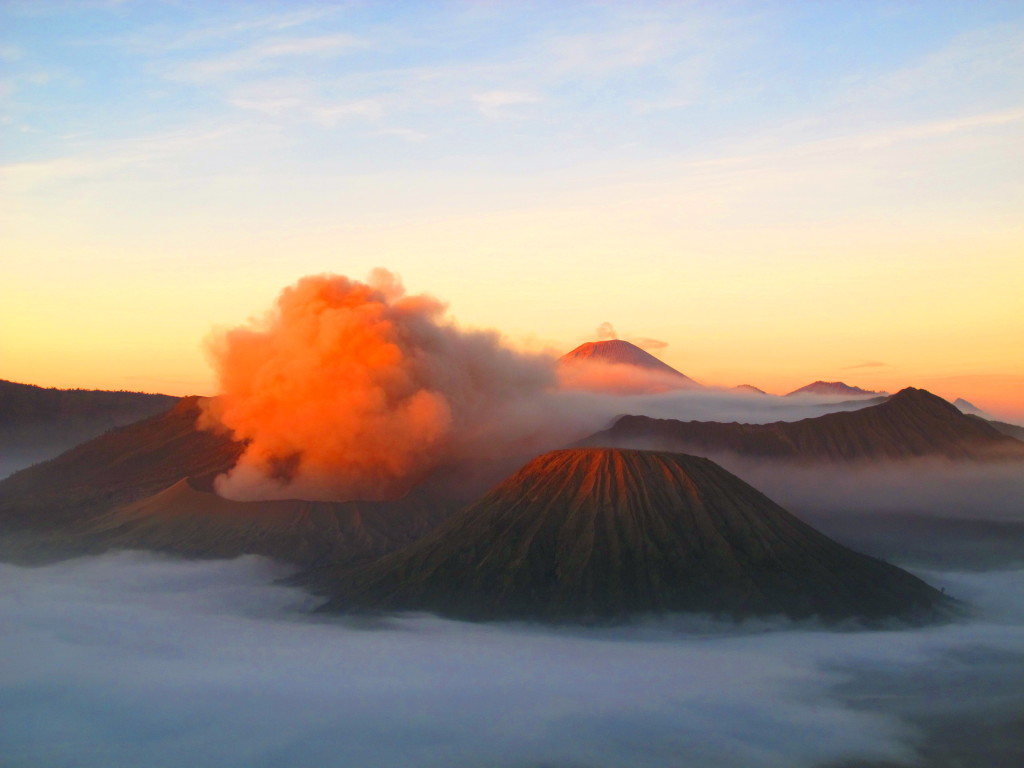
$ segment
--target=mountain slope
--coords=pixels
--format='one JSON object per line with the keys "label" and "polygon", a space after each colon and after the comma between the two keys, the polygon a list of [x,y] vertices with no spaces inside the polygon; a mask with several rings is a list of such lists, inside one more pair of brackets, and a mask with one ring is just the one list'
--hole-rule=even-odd
{"label": "mountain slope", "polygon": [[102,513],[115,506],[148,496],[166,488],[184,477],[192,477],[208,485],[216,475],[233,467],[244,446],[226,435],[197,429],[196,422],[201,412],[200,397],[186,397],[165,413],[116,429],[72,449],[51,460],[20,471],[0,482],[0,520],[4,525],[44,529]]}
{"label": "mountain slope", "polygon": [[451,513],[452,504],[425,493],[390,502],[314,502],[298,500],[236,502],[196,488],[187,478],[154,495],[116,508],[76,528],[77,534],[96,548],[121,548],[146,549],[194,557],[236,557],[243,554],[257,554],[308,565],[325,562],[352,562],[380,555],[412,542]]}
{"label": "mountain slope", "polygon": [[641,416],[622,416],[611,428],[583,440],[580,445],[691,451],[810,461],[840,461],[864,459],[895,459],[926,456],[940,456],[952,459],[1024,459],[1024,443],[1002,433],[986,422],[963,414],[948,402],[924,390],[907,388],[879,404],[848,412],[839,412],[793,422],[754,424],[662,420]]}
{"label": "mountain slope", "polygon": [[0,477],[37,462],[44,460],[107,431],[160,413],[172,407],[178,398],[157,394],[92,390],[61,390],[0,380]]}
{"label": "mountain slope", "polygon": [[118,548],[148,549],[187,556],[232,557],[244,554],[260,554],[309,565],[325,561],[348,562],[382,554],[412,541],[452,512],[459,502],[426,492],[393,502],[311,502],[299,500],[240,502],[224,499],[211,492],[213,478],[233,467],[244,446],[227,435],[199,429],[195,423],[201,412],[201,398],[185,398],[167,413],[109,432],[52,460],[23,470],[0,482],[0,528],[7,538],[0,550],[9,559],[31,560]]}
{"label": "mountain slope", "polygon": [[694,611],[741,616],[780,613],[798,617],[907,616],[929,612],[942,601],[938,592],[900,569],[848,550],[798,520],[755,489],[707,459],[668,453],[594,449],[555,451],[536,458],[481,499],[411,546],[354,571],[327,569],[313,575],[313,582],[332,595],[326,610],[425,610],[474,619],[536,618],[553,621],[623,616],[651,612]]}
{"label": "mountain slope", "polygon": [[988,419],[972,414],[966,414],[968,417],[980,420],[1005,435],[1024,442],[1024,427],[1014,424]]}

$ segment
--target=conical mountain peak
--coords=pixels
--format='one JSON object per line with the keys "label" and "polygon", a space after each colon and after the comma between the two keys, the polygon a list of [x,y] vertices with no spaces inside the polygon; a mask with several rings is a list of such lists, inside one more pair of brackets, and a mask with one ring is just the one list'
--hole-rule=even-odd
{"label": "conical mountain peak", "polygon": [[334,596],[329,609],[425,610],[474,619],[536,618],[553,621],[619,617],[652,612],[696,611],[731,615],[780,614],[834,618],[856,616],[875,618],[928,612],[940,602],[939,593],[900,569],[848,550],[800,521],[756,490],[708,459],[678,454],[632,450],[582,449],[550,452],[537,457],[478,501],[411,546],[353,572],[326,574],[319,584]]}
{"label": "conical mountain peak", "polygon": [[559,358],[559,363],[565,365],[586,362],[633,366],[679,378],[683,386],[700,387],[699,383],[637,346],[625,340],[613,339],[601,341],[586,342]]}

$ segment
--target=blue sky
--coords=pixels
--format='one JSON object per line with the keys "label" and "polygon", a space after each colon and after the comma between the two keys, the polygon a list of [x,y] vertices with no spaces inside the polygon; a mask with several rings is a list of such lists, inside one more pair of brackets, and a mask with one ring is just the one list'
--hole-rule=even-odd
{"label": "blue sky", "polygon": [[[1010,351],[1024,336],[1009,285],[1020,276],[1024,103],[1024,5],[1009,2],[563,3],[373,3],[5,2],[1,10],[0,202],[8,213],[2,240],[11,295],[1,316],[13,378],[96,379],[85,358],[115,375],[204,383],[200,340],[212,325],[230,324],[267,307],[277,289],[306,273],[333,271],[360,277],[379,264],[399,272],[412,290],[436,293],[466,325],[498,327],[520,342],[573,347],[606,320],[625,333],[668,340],[665,359],[699,379],[757,379],[774,386],[884,357],[900,381],[959,376],[1021,376]],[[122,334],[126,316],[168,351],[164,359]],[[944,340],[958,349],[956,361],[940,362],[918,353]],[[58,378],[42,363],[56,356],[71,366]],[[927,319],[927,307],[944,307],[945,319]],[[782,337],[791,348],[761,352]],[[775,321],[751,329],[748,316]]]}

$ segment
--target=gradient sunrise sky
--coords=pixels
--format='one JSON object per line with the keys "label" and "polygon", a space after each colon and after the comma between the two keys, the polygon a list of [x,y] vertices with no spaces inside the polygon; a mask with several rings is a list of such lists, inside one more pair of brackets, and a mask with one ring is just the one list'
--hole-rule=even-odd
{"label": "gradient sunrise sky", "polygon": [[667,342],[655,354],[693,378],[716,385],[752,384],[779,393],[822,378],[893,391],[909,384],[970,401],[1001,417],[1024,419],[1024,3],[1014,2],[389,2],[5,2],[0,9],[0,255],[0,378],[44,385],[210,394],[215,386],[202,344],[212,328],[235,325],[269,308],[278,290],[306,274],[332,272],[363,278],[376,265],[398,272],[410,290],[439,296],[462,326],[498,328],[520,346],[568,351],[610,322],[622,338]]}

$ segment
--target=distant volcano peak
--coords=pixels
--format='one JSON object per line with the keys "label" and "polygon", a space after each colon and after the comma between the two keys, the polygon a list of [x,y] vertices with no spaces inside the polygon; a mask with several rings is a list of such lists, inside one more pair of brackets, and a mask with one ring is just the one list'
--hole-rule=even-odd
{"label": "distant volcano peak", "polygon": [[669,375],[680,379],[680,384],[685,387],[701,387],[699,383],[637,346],[625,340],[614,339],[601,341],[586,342],[559,358],[558,362],[562,365],[571,365],[583,362],[591,362],[615,365],[627,365]]}
{"label": "distant volcano peak", "polygon": [[786,396],[805,395],[833,396],[837,395],[848,396],[881,395],[888,394],[883,392],[868,390],[841,382],[830,382],[819,380],[788,393]]}
{"label": "distant volcano peak", "polygon": [[731,388],[735,391],[746,393],[762,395],[767,395],[766,391],[750,384],[741,384]]}

